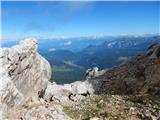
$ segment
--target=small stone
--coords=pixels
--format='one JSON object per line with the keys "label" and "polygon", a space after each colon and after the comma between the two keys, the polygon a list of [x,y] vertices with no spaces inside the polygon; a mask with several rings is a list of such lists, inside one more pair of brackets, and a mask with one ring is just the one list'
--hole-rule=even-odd
{"label": "small stone", "polygon": [[43,105],[45,102],[43,98],[40,98],[40,101]]}
{"label": "small stone", "polygon": [[131,114],[135,114],[135,108],[133,107],[132,106],[129,110],[129,111]]}
{"label": "small stone", "polygon": [[92,117],[94,118],[90,118],[90,120],[99,120],[99,118],[97,117]]}

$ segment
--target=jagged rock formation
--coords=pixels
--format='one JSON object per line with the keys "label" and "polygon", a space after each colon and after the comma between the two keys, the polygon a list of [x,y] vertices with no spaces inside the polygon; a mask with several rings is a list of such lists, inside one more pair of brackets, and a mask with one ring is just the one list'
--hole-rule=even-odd
{"label": "jagged rock formation", "polygon": [[141,93],[146,94],[144,93],[153,94],[160,94],[160,42],[158,42],[149,47],[143,54],[141,54],[124,64],[107,71],[102,75],[93,79],[90,81],[94,86],[95,89],[97,93],[102,93],[121,94],[134,94]]}
{"label": "jagged rock formation", "polygon": [[21,41],[19,45],[14,46],[11,48],[1,48],[0,51],[0,58],[1,68],[0,73],[1,77],[0,82],[1,83],[0,90],[0,103],[5,104],[9,107],[17,106],[18,105],[30,98],[35,99],[37,99],[39,94],[46,88],[51,76],[51,70],[50,65],[42,56],[38,54],[37,49],[37,43],[36,39],[32,38],[28,38],[22,41]]}

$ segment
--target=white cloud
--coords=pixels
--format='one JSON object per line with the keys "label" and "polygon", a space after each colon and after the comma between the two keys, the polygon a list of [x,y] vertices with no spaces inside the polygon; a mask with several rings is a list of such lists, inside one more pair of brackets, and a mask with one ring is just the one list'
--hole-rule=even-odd
{"label": "white cloud", "polygon": [[55,48],[51,48],[47,50],[51,52],[53,51],[57,51],[56,50]]}
{"label": "white cloud", "polygon": [[68,41],[63,44],[66,46],[68,46],[72,44],[72,42],[70,41]]}

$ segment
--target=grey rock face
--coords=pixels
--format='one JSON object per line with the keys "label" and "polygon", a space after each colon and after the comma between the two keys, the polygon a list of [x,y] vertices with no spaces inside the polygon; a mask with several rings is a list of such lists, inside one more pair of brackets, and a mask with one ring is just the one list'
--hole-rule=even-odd
{"label": "grey rock face", "polygon": [[0,74],[1,78],[0,76],[0,84],[1,82],[0,91],[0,103],[6,104],[10,107],[14,106],[15,104],[17,105],[21,103],[23,99],[23,96],[18,90],[9,77],[6,73],[7,72],[3,69],[1,69]]}
{"label": "grey rock face", "polygon": [[76,81],[76,82],[69,84],[59,85],[55,83],[49,83],[45,92],[44,99],[48,101],[51,100],[59,102],[66,104],[66,103],[70,104],[73,101],[75,101],[85,98],[85,96],[89,95],[94,93],[94,89],[93,89],[91,84],[87,81],[81,82],[83,81]]}
{"label": "grey rock face", "polygon": [[0,59],[1,67],[3,70],[1,69],[0,74],[2,75],[0,81],[1,84],[0,89],[0,95],[1,99],[0,102],[5,104],[9,107],[15,106],[19,104],[24,100],[26,100],[30,98],[35,99],[39,98],[38,97],[38,93],[39,93],[47,87],[47,84],[51,76],[51,69],[50,65],[47,60],[45,60],[42,56],[38,54],[37,49],[37,42],[35,38],[28,38],[22,41],[21,41],[19,45],[14,46],[11,48],[1,48],[0,51]]}
{"label": "grey rock face", "polygon": [[23,95],[20,93],[13,83],[8,75],[7,76],[6,69],[5,71],[2,67],[0,70],[0,120],[4,120],[7,112],[8,107],[14,107],[12,106],[16,105],[18,106],[24,99]]}

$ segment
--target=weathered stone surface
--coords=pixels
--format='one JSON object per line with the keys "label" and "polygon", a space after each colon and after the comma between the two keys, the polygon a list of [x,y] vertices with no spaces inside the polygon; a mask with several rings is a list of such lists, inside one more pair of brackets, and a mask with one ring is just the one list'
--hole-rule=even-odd
{"label": "weathered stone surface", "polygon": [[63,103],[68,103],[72,101],[76,101],[80,99],[83,99],[85,95],[86,96],[94,93],[94,89],[93,89],[91,84],[87,81],[81,82],[83,81],[76,81],[76,82],[69,84],[59,85],[55,83],[49,83],[46,90],[45,91],[44,99],[48,101],[50,100],[53,101],[57,101]]}
{"label": "weathered stone surface", "polygon": [[1,82],[0,91],[0,95],[1,99],[0,102],[7,104],[8,107],[11,107],[20,104],[23,100],[27,100],[29,98],[37,99],[38,97],[38,93],[39,93],[46,88],[49,80],[51,76],[51,71],[50,64],[42,57],[38,54],[37,49],[37,42],[35,38],[28,38],[22,41],[21,41],[19,45],[14,46],[11,48],[1,48],[0,51],[0,58],[1,68],[0,75],[1,73],[0,84]]}
{"label": "weathered stone surface", "polygon": [[48,101],[53,101],[60,102],[64,103],[63,102],[67,103],[65,102],[68,101],[68,97],[70,93],[70,88],[71,90],[70,86],[66,87],[66,88],[62,85],[58,85],[55,83],[49,83],[46,90],[45,91],[44,99]]}
{"label": "weathered stone surface", "polygon": [[0,120],[5,120],[7,115],[7,108],[6,104],[4,104],[0,103]]}
{"label": "weathered stone surface", "polygon": [[94,89],[93,89],[91,84],[87,81],[82,81],[84,82],[80,81],[77,81],[71,84],[71,85],[73,93],[78,94],[82,94],[80,95],[85,94],[93,94],[94,93]]}
{"label": "weathered stone surface", "polygon": [[24,96],[21,94],[13,83],[10,78],[6,72],[6,70],[2,68],[0,70],[0,120],[1,120],[5,119],[8,107],[12,107],[16,105],[17,105],[17,106],[21,104],[24,99]]}
{"label": "weathered stone surface", "polygon": [[6,73],[6,72],[2,67],[0,71],[0,77],[1,75],[0,80],[0,103],[6,104],[10,107],[14,106],[15,104],[18,105],[21,103],[24,98],[23,97],[23,96],[18,90]]}

